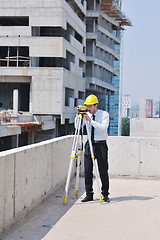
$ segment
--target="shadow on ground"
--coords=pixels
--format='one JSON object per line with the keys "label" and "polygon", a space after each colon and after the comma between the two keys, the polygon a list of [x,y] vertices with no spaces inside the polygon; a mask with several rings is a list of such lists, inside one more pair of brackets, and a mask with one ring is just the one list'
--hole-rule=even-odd
{"label": "shadow on ground", "polygon": [[129,201],[133,200],[142,201],[154,199],[153,197],[143,196],[121,196],[123,197],[111,198],[112,203],[113,202],[118,202],[125,201]]}
{"label": "shadow on ground", "polygon": [[[77,200],[75,196],[75,178],[71,181],[70,185],[66,205],[63,204],[63,202],[64,188],[59,190],[53,195],[51,196],[38,206],[29,213],[22,219],[0,235],[0,240],[41,240],[49,231],[66,213],[74,204]],[[84,178],[80,178],[79,191],[79,196],[81,196],[84,192]]]}

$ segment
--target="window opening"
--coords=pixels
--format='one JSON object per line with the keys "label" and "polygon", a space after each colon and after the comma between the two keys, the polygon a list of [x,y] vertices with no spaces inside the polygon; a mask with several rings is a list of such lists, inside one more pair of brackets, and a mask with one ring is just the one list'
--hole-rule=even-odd
{"label": "window opening", "polygon": [[13,109],[13,91],[14,89],[18,89],[19,94],[18,101],[18,110],[21,111],[29,111],[29,97],[30,87],[30,83],[2,83],[1,81],[0,86],[0,101],[2,104],[2,109],[6,109],[5,110],[9,109]]}
{"label": "window opening", "polygon": [[27,17],[15,16],[17,17],[13,16],[8,16],[6,17],[0,17],[0,25],[3,26],[29,26],[29,17],[25,16]]}
{"label": "window opening", "polygon": [[9,67],[29,67],[30,65],[29,48],[30,47],[20,47],[16,46],[8,47],[2,47],[4,46],[0,47],[0,66]]}
{"label": "window opening", "polygon": [[[70,98],[74,98],[74,90],[69,88],[65,88],[65,106],[69,106],[69,100]],[[75,105],[75,102],[74,103]]]}

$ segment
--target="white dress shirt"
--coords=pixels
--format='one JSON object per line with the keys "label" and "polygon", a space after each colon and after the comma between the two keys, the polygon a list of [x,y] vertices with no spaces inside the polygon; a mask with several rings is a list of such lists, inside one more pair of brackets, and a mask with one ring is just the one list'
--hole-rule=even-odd
{"label": "white dress shirt", "polygon": [[[107,140],[108,135],[107,131],[109,124],[109,116],[108,112],[101,110],[98,109],[96,113],[94,114],[95,116],[95,120],[91,120],[91,122],[88,121],[88,122],[90,133],[91,135],[91,128],[93,125],[94,129],[94,140],[98,141],[103,140]],[[92,119],[92,114],[88,112],[87,111],[88,116]],[[76,117],[75,121],[75,125],[76,125],[77,119],[79,117]]]}
{"label": "white dress shirt", "polygon": [[[95,116],[95,120],[91,120],[91,122],[88,122],[90,131],[91,134],[91,128],[93,125],[94,129],[94,140],[98,141],[103,140],[107,140],[108,135],[107,131],[109,124],[109,116],[108,112],[101,110],[98,109],[96,113],[94,114]],[[87,114],[88,114],[91,119],[92,119],[92,114],[88,112]]]}

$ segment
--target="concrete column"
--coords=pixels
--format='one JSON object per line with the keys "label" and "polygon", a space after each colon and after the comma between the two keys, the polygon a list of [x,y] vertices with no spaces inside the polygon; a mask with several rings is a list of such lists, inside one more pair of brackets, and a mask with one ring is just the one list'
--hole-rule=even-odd
{"label": "concrete column", "polygon": [[96,10],[96,0],[94,0],[93,3],[93,10]]}
{"label": "concrete column", "polygon": [[39,58],[37,57],[32,57],[30,61],[30,66],[35,67],[39,67]]}
{"label": "concrete column", "polygon": [[33,144],[34,144],[34,137],[35,135],[33,130],[31,133],[28,133],[28,145]]}
{"label": "concrete column", "polygon": [[96,20],[94,18],[93,23],[93,33],[97,32],[96,31],[96,23],[95,22]]}
{"label": "concrete column", "polygon": [[17,139],[16,140],[17,144],[16,146],[18,149],[19,145],[19,135],[17,133]]}
{"label": "concrete column", "polygon": [[19,52],[19,48],[17,46],[17,68],[18,66],[18,60]]}
{"label": "concrete column", "polygon": [[32,104],[32,81],[30,82],[30,86],[29,99],[29,112],[32,113],[33,113]]}
{"label": "concrete column", "polygon": [[[110,93],[108,93],[108,104],[107,108],[108,108],[107,112],[110,113]],[[108,135],[110,135],[110,127],[109,125],[108,131]]]}
{"label": "concrete column", "polygon": [[14,89],[13,92],[13,113],[14,117],[17,117],[18,115],[18,89]]}
{"label": "concrete column", "polygon": [[108,95],[108,104],[107,109],[108,107],[108,112],[110,112],[110,95]]}
{"label": "concrete column", "polygon": [[9,57],[10,53],[9,55],[10,47],[8,47],[8,54],[7,63],[7,67],[9,67]]}
{"label": "concrete column", "polygon": [[94,67],[95,69],[93,62],[92,65],[92,77],[96,77],[95,76]]}
{"label": "concrete column", "polygon": [[8,139],[8,145],[9,143],[8,148],[11,149],[18,147],[19,142],[18,144],[19,139],[19,135],[14,135],[10,137],[7,138],[11,140],[9,141]]}
{"label": "concrete column", "polygon": [[92,45],[93,56],[95,57],[95,42],[93,40]]}

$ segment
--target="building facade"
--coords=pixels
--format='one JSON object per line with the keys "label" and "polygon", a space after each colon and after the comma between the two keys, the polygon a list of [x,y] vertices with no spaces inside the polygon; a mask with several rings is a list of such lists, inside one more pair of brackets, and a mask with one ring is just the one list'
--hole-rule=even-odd
{"label": "building facade", "polygon": [[91,0],[87,0],[87,8],[86,31],[86,89],[86,96],[92,93],[96,94],[99,100],[99,107],[102,109],[106,109],[106,95],[108,96],[113,95],[116,89],[112,84],[113,76],[117,76],[118,72],[114,68],[114,60],[120,58],[116,52],[114,46],[115,42],[119,45],[120,41],[113,33],[113,29],[118,28],[120,24],[112,18],[107,15],[106,11],[106,7],[104,7],[104,11],[102,11],[103,5],[105,1]]}
{"label": "building facade", "polygon": [[108,9],[108,14],[112,17],[118,22],[120,27],[114,29],[113,33],[119,40],[119,41],[118,45],[115,41],[115,45],[114,47],[116,52],[119,57],[118,59],[115,59],[114,63],[114,67],[118,74],[117,76],[113,76],[112,84],[116,89],[114,95],[110,96],[110,98],[107,97],[106,102],[107,100],[107,111],[109,111],[110,115],[110,120],[109,135],[113,136],[117,136],[121,134],[121,100],[122,95],[121,90],[121,51],[122,33],[123,29],[124,31],[124,26],[131,26],[131,22],[130,21],[121,10],[122,6],[122,0],[118,0],[114,1],[113,2],[112,0],[108,1],[108,4],[112,2],[113,3],[114,2],[114,6],[112,6],[112,11]]}
{"label": "building facade", "polygon": [[[116,87],[116,90],[114,95],[110,96],[110,106],[106,109],[108,110],[109,108],[110,118],[110,122],[109,135],[113,136],[117,136],[119,135],[120,127],[120,118],[121,96],[120,98],[121,94],[120,89],[121,89],[120,84],[120,60],[114,62],[114,67],[117,71],[118,72],[118,76],[114,76],[112,82],[114,87]],[[115,45],[115,47],[116,51],[120,59],[120,49],[121,49],[120,45]],[[107,106],[109,102],[107,97]],[[121,34],[119,34],[119,39],[120,38]],[[119,33],[121,32],[119,31],[118,31]]]}
{"label": "building facade", "polygon": [[[7,2],[0,0],[0,105],[1,115],[0,136],[1,146],[14,147],[32,143],[67,134],[74,131],[73,124],[77,106],[84,103],[85,97],[91,93],[96,94],[100,101],[100,107],[106,110],[106,95],[108,100],[114,94],[116,90],[112,83],[113,76],[118,76],[118,71],[114,69],[114,62],[119,60],[119,56],[115,49],[115,45],[120,45],[120,38],[113,33],[122,28],[122,22],[116,19],[114,14],[120,15],[117,9],[111,10],[119,2],[112,0],[59,0],[44,0],[26,1],[19,0]],[[13,93],[16,89],[17,95],[17,99],[14,100]]]}
{"label": "building facade", "polygon": [[131,118],[138,118],[139,116],[139,105],[133,105],[131,108]]}
{"label": "building facade", "polygon": [[139,111],[139,118],[148,118],[153,117],[153,100],[150,98],[144,98],[140,100]]}
{"label": "building facade", "polygon": [[[19,93],[18,102],[18,110],[24,112],[22,120],[30,124],[22,127],[19,122],[16,126],[20,126],[24,137],[26,134],[26,142],[30,139],[45,139],[67,133],[70,123],[73,123],[77,105],[82,104],[85,97],[85,79],[84,75],[86,59],[85,51],[86,47],[86,1],[67,1],[63,0],[59,1],[55,0],[45,1],[46,0],[30,1],[32,0],[24,1],[19,0],[7,2],[0,1],[0,72],[0,101],[2,105],[1,109],[13,109],[13,90],[17,88]],[[33,124],[33,116],[36,116],[36,122],[41,125],[40,132]],[[7,129],[4,135],[8,134]],[[15,134],[15,127],[13,133],[12,135]],[[19,121],[20,117],[17,115]],[[31,137],[28,135],[35,135]]]}
{"label": "building facade", "polygon": [[122,103],[121,117],[131,117],[131,98],[130,94],[126,94],[122,96],[122,102],[121,105]]}

